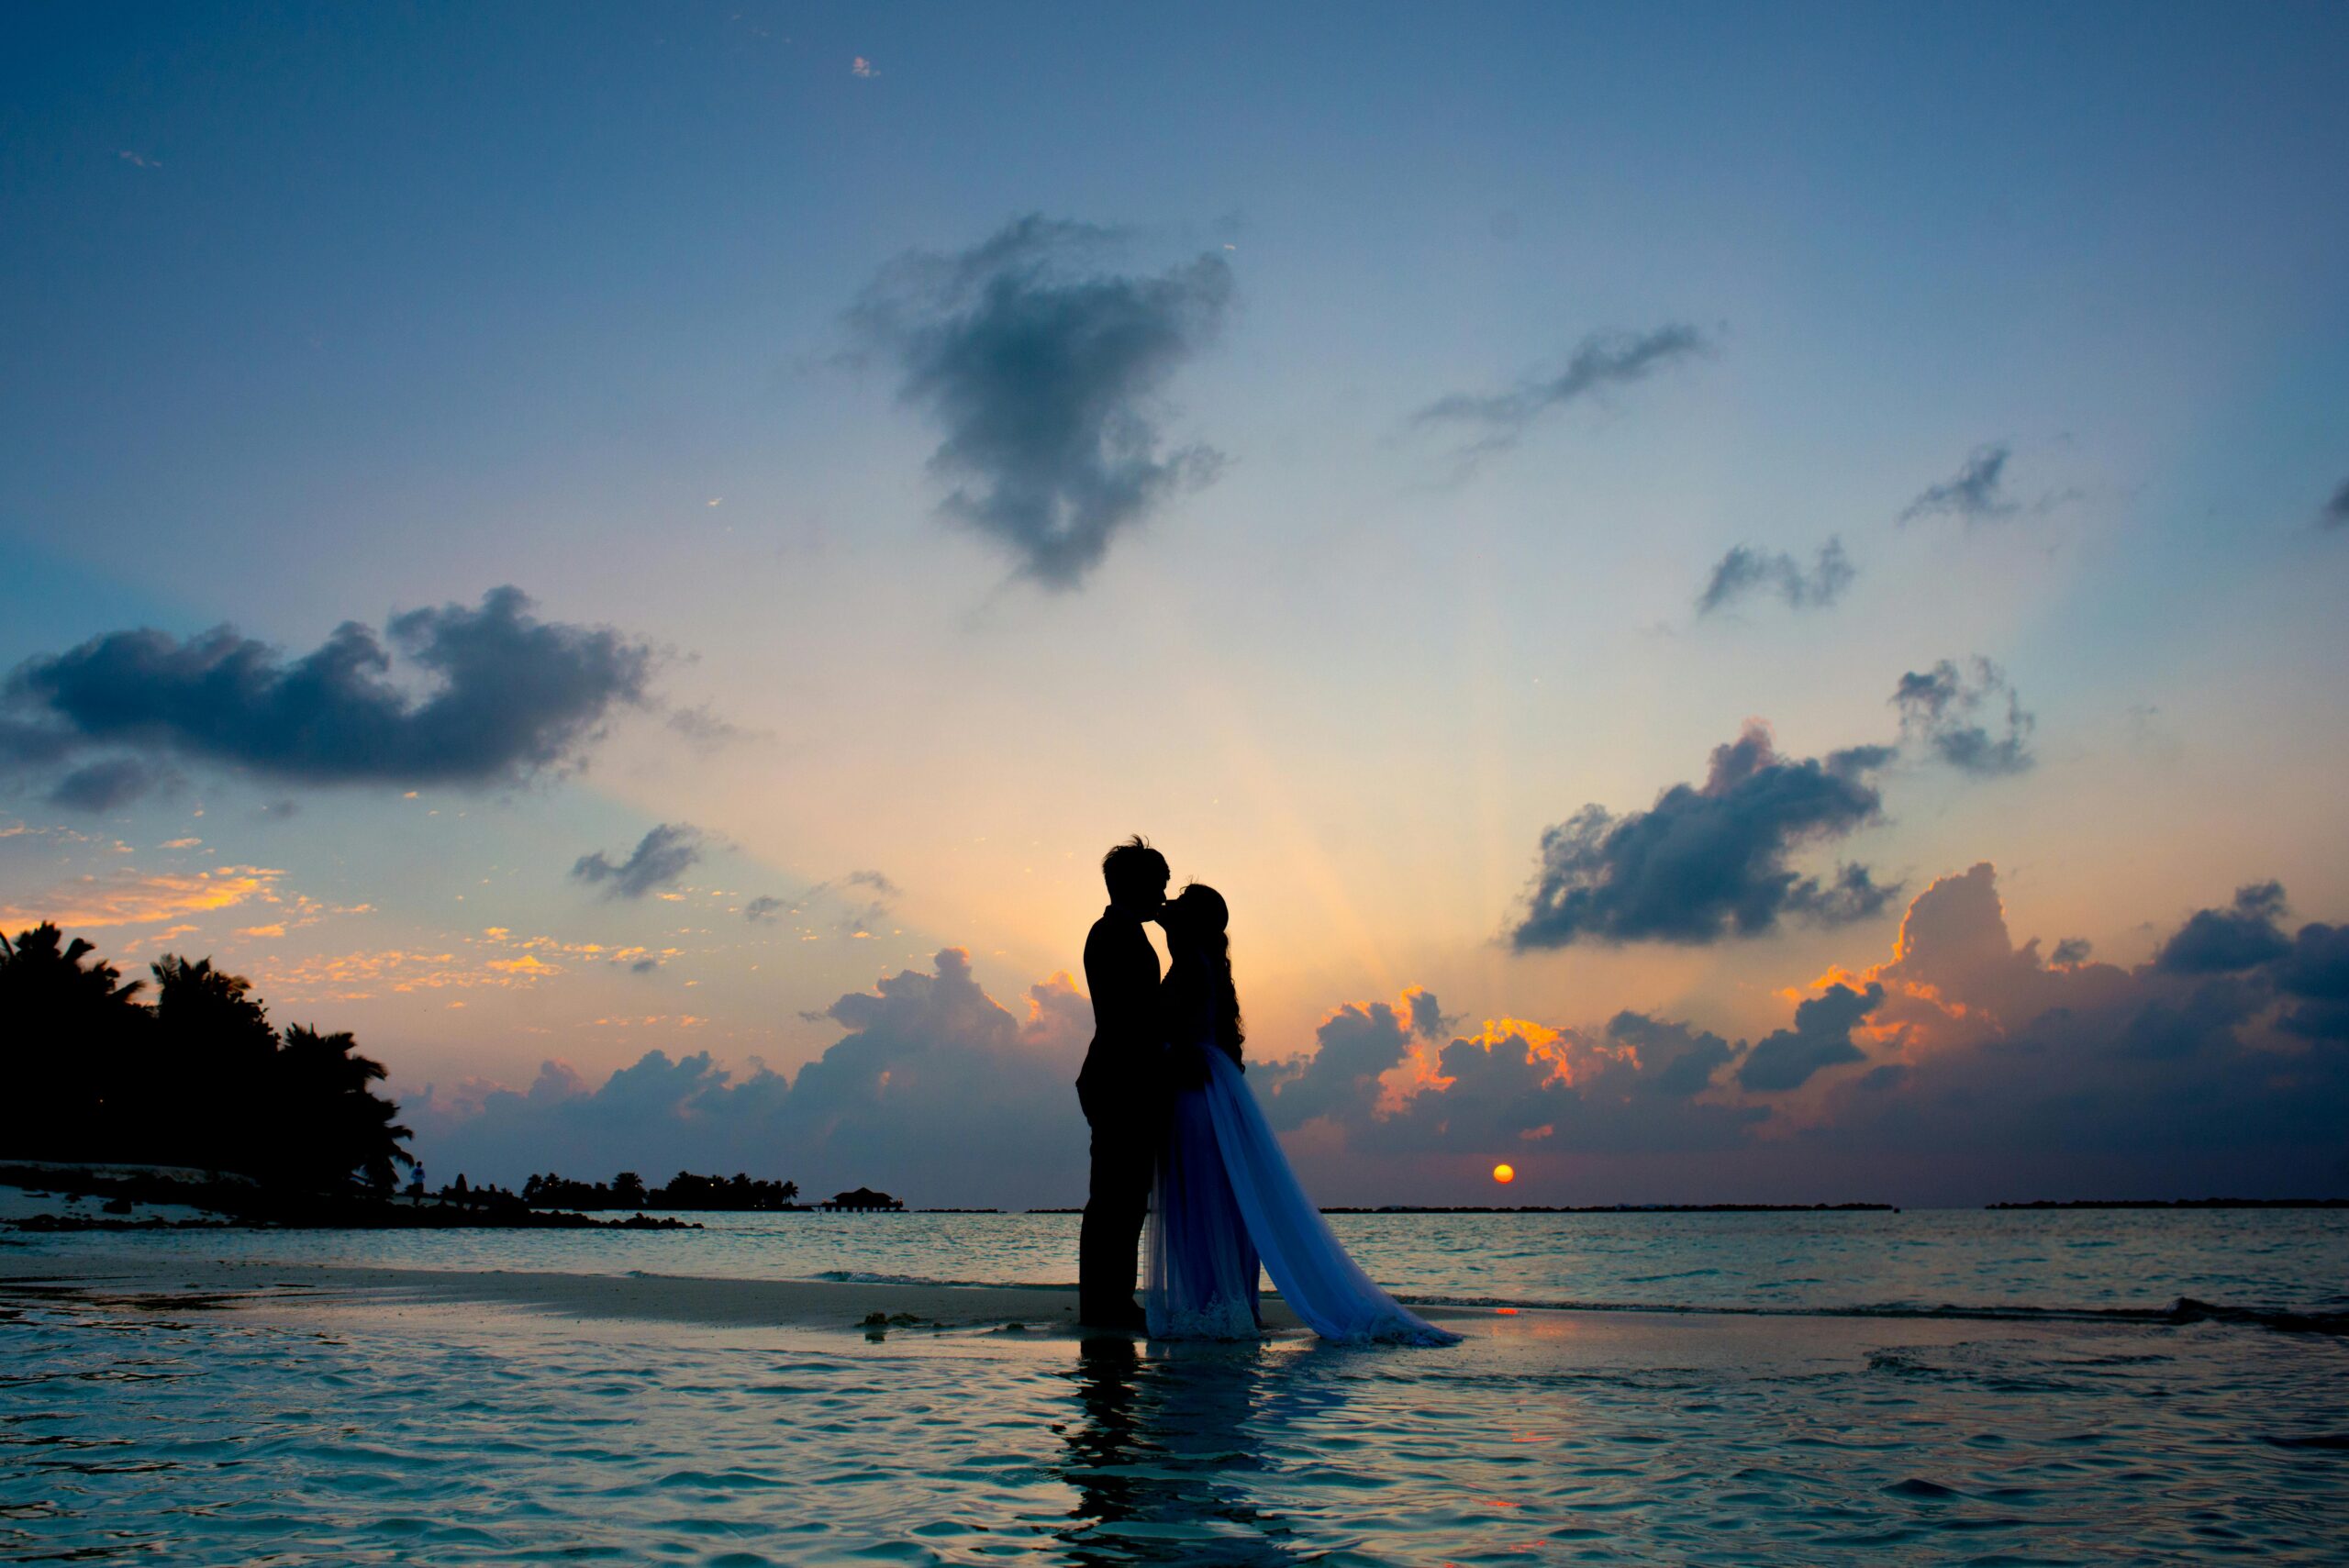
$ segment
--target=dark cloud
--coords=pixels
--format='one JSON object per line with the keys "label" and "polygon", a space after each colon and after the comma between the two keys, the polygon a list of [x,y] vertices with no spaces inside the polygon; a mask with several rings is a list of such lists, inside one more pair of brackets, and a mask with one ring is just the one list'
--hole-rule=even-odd
{"label": "dark cloud", "polygon": [[2013,1162],[2056,1162],[2076,1173],[2087,1169],[2127,1171],[2151,1195],[2180,1195],[2180,1186],[2269,1195],[2299,1189],[2339,1158],[2349,1117],[2349,1054],[2329,1049],[2321,1014],[2305,1029],[2299,1018],[2324,987],[2349,985],[2349,966],[2331,927],[2311,924],[2289,940],[2276,928],[2285,907],[2282,889],[2269,883],[2243,889],[2230,908],[2197,911],[2148,964],[2130,970],[2091,962],[2050,968],[2032,942],[2012,943],[1989,865],[1986,864],[1937,882],[1910,906],[1894,959],[1851,981],[1883,985],[1886,995],[1869,1016],[1865,1044],[1872,1061],[1907,1066],[1895,1093],[1854,1099],[1834,1085],[1813,1109],[1813,1144],[1905,1158],[1923,1167],[1974,1164],[1985,1182],[2010,1186]]}
{"label": "dark cloud", "polygon": [[2349,480],[2343,480],[2320,511],[2320,525],[2329,528],[2349,527]]}
{"label": "dark cloud", "polygon": [[881,897],[894,897],[901,895],[902,889],[885,874],[876,870],[852,871],[840,880],[844,884],[867,888]]}
{"label": "dark cloud", "polygon": [[676,882],[701,859],[706,835],[689,823],[662,823],[649,830],[624,860],[615,863],[602,851],[581,856],[573,867],[573,876],[601,887],[607,896],[635,899]]}
{"label": "dark cloud", "polygon": [[155,790],[178,782],[176,771],[137,757],[113,757],[85,764],[64,774],[47,797],[51,805],[90,812],[106,812],[128,804]]}
{"label": "dark cloud", "polygon": [[[1909,906],[1890,960],[1807,986],[1788,1025],[1747,1043],[1680,1021],[1629,1010],[1589,1031],[1500,1018],[1464,1033],[1427,991],[1333,1009],[1308,1055],[1254,1060],[1248,1075],[1314,1194],[1325,1201],[1456,1201],[1490,1191],[1461,1184],[1497,1158],[1518,1163],[1531,1201],[1798,1201],[1858,1195],[1928,1204],[2043,1195],[2270,1195],[2337,1190],[2349,1081],[2349,926],[2307,924],[2260,962],[2220,974],[2076,962],[2053,965],[2009,934],[1992,867],[1939,879]],[[473,1084],[409,1106],[428,1162],[514,1184],[533,1169],[588,1174],[686,1168],[792,1177],[813,1194],[871,1184],[922,1203],[1070,1203],[1082,1196],[1085,1129],[1069,1086],[1091,1029],[1090,1007],[1063,977],[1029,988],[1024,1018],[986,996],[959,950],[944,951],[930,973],[905,970],[810,1016],[838,1028],[836,1041],[796,1073],[727,1072],[708,1055],[651,1051],[596,1086],[553,1062],[526,1092]],[[2280,917],[2282,896],[2257,889],[2252,911]]]}
{"label": "dark cloud", "polygon": [[1400,1006],[1348,1003],[1324,1021],[1314,1054],[1251,1069],[1275,1127],[1290,1131],[1333,1130],[1351,1149],[1387,1156],[1469,1152],[1496,1155],[1529,1146],[1582,1151],[1722,1149],[1735,1145],[1767,1110],[1698,1100],[1713,1073],[1734,1054],[1720,1036],[1626,1011],[1596,1036],[1503,1018],[1431,1049],[1443,1035],[1407,1022],[1415,1012],[1449,1028],[1430,992],[1413,990]]}
{"label": "dark cloud", "polygon": [[1878,817],[1881,797],[1864,776],[1890,759],[1887,748],[1856,748],[1817,759],[1779,759],[1766,727],[1753,722],[1736,741],[1715,748],[1704,785],[1674,784],[1648,809],[1616,817],[1594,804],[1545,832],[1529,909],[1509,934],[1517,951],[1563,947],[1580,940],[1701,943],[1768,932],[1785,917],[1831,926],[1877,914],[1898,887],[1876,884],[1865,866],[1845,865],[1828,882],[1790,870],[1787,861],[1800,847],[1844,837]]}
{"label": "dark cloud", "polygon": [[[2006,776],[2026,772],[2036,762],[2028,744],[2036,724],[2035,716],[2021,708],[2018,695],[1996,663],[1976,656],[1963,673],[1954,662],[1943,659],[1927,673],[1905,672],[1889,701],[1898,711],[1903,736],[1957,769],[1978,777]],[[1977,720],[1987,708],[2002,726],[1998,735]]]}
{"label": "dark cloud", "polygon": [[1731,1060],[1735,1052],[1722,1036],[1625,1009],[1610,1021],[1606,1031],[1610,1039],[1634,1047],[1642,1071],[1639,1082],[1643,1093],[1685,1100],[1707,1089],[1718,1070]]}
{"label": "dark cloud", "polygon": [[1691,324],[1668,324],[1642,334],[1619,331],[1592,334],[1583,339],[1557,375],[1527,379],[1508,391],[1491,394],[1453,393],[1424,406],[1412,415],[1413,425],[1458,424],[1481,429],[1484,433],[1469,446],[1472,452],[1497,450],[1513,444],[1527,427],[1549,410],[1646,379],[1661,367],[1711,352],[1711,342]]}
{"label": "dark cloud", "polygon": [[742,912],[746,919],[752,922],[772,921],[789,907],[783,899],[771,895],[760,895],[751,899],[744,905]]}
{"label": "dark cloud", "polygon": [[2230,908],[2199,910],[2157,951],[2154,966],[2165,973],[2195,975],[2229,973],[2251,969],[2284,957],[2292,946],[2277,925],[2287,910],[2281,883],[2273,881],[2239,887]]}
{"label": "dark cloud", "polygon": [[2275,964],[2274,975],[2278,990],[2298,1004],[2279,1017],[2279,1026],[2292,1034],[2316,1040],[2349,1043],[2349,927],[2313,923],[2301,927],[2290,951]]}
{"label": "dark cloud", "polygon": [[[1691,1024],[1626,1011],[1594,1033],[1502,1018],[1434,1054],[1368,1004],[1341,1009],[1320,1045],[1344,1060],[1273,1062],[1282,1088],[1316,1082],[1340,1090],[1282,1114],[1292,1146],[1369,1185],[1390,1165],[1434,1181],[1458,1165],[1408,1164],[1419,1157],[1510,1158],[1536,1184],[1564,1173],[1569,1191],[1707,1198],[1769,1191],[1795,1200],[1833,1195],[1853,1182],[1876,1194],[1941,1203],[2043,1195],[2266,1195],[2335,1191],[2349,1110],[2349,927],[2313,923],[2226,957],[2227,972],[2177,973],[2156,961],[2128,971],[2071,951],[2054,964],[2009,936],[1993,868],[1986,863],[1937,881],[1909,906],[1891,960],[1854,973],[1837,968],[1799,1001],[1788,1027],[1734,1044]],[[2261,885],[2233,906],[2187,922],[2198,933],[2244,917],[2265,930],[2282,914],[2282,893]]]}
{"label": "dark cloud", "polygon": [[1209,482],[1223,460],[1205,445],[1163,451],[1155,402],[1174,374],[1214,337],[1230,312],[1234,285],[1228,263],[1214,252],[1154,276],[1106,272],[1099,260],[1119,238],[1109,230],[1030,215],[961,254],[909,256],[884,272],[849,316],[857,336],[896,361],[904,399],[927,410],[946,432],[930,466],[954,485],[942,510],[1010,550],[1021,574],[1052,588],[1074,588],[1104,558],[1111,542],[1174,495]]}
{"label": "dark cloud", "polygon": [[655,1050],[593,1088],[562,1063],[547,1062],[528,1092],[476,1085],[432,1095],[415,1116],[420,1152],[431,1166],[514,1183],[533,1170],[606,1176],[620,1167],[663,1174],[683,1168],[791,1178],[815,1196],[866,1184],[920,1204],[1075,1202],[1083,1197],[1085,1129],[1071,1085],[1091,1031],[1090,1006],[1062,979],[1030,987],[1021,1018],[988,996],[972,975],[966,954],[952,949],[936,955],[934,973],[907,970],[884,978],[874,992],[846,995],[822,1014],[842,1031],[822,1055],[789,1076],[762,1067],[736,1075],[704,1052],[675,1058]]}
{"label": "dark cloud", "polygon": [[2093,950],[2092,944],[2088,939],[2074,937],[2060,940],[2053,951],[2050,962],[2060,966],[2072,966],[2086,962],[2091,956]]}
{"label": "dark cloud", "polygon": [[1310,1056],[1271,1065],[1258,1075],[1267,1118],[1276,1129],[1290,1129],[1320,1116],[1336,1116],[1344,1120],[1367,1118],[1382,1095],[1381,1076],[1403,1064],[1415,1040],[1433,1042],[1445,1023],[1432,994],[1418,989],[1407,995],[1404,1011],[1385,1003],[1345,1004],[1336,1010],[1317,1029],[1317,1049]]}
{"label": "dark cloud", "polygon": [[[315,783],[507,784],[575,760],[617,706],[642,702],[652,651],[613,630],[540,621],[518,588],[494,588],[477,608],[451,605],[393,616],[381,637],[357,622],[345,622],[317,650],[294,661],[225,625],[184,640],[150,628],[107,633],[62,654],[30,659],[7,677],[6,701],[32,720],[9,731],[20,757],[29,735],[58,756],[92,742],[128,745],[240,767],[262,775]],[[420,695],[388,680],[395,649],[429,679]]]}
{"label": "dark cloud", "polygon": [[1872,984],[1862,990],[1838,984],[1798,1004],[1793,1027],[1773,1032],[1747,1051],[1736,1072],[1737,1083],[1745,1089],[1770,1094],[1799,1088],[1822,1069],[1865,1060],[1866,1055],[1852,1040],[1852,1030],[1883,1000],[1883,986]]}
{"label": "dark cloud", "polygon": [[1699,616],[1712,613],[1756,593],[1773,594],[1797,610],[1831,606],[1854,579],[1856,573],[1837,537],[1829,539],[1808,571],[1789,553],[1765,553],[1742,544],[1732,549],[1717,562],[1696,604]]}
{"label": "dark cloud", "polygon": [[1954,478],[1927,487],[1902,511],[1898,521],[1904,524],[1920,518],[1937,516],[1955,516],[1969,524],[2005,518],[2017,513],[2021,506],[2005,493],[2005,470],[2012,453],[2006,443],[1994,443],[1976,449]]}

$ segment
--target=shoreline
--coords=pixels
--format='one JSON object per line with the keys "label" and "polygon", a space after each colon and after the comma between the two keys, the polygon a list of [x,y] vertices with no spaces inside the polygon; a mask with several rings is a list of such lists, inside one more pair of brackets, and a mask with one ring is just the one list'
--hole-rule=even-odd
{"label": "shoreline", "polygon": [[[190,1261],[114,1253],[77,1257],[0,1256],[0,1296],[68,1294],[135,1305],[166,1306],[174,1297],[202,1298],[208,1304],[315,1302],[341,1306],[487,1306],[526,1309],[572,1318],[629,1319],[712,1327],[884,1331],[907,1334],[981,1329],[1077,1338],[1075,1285],[989,1285],[746,1279],[635,1273],[623,1274],[413,1269],[263,1261]],[[1263,1302],[1266,1331],[1275,1336],[1301,1333],[1304,1326],[1271,1295]],[[1490,1310],[1426,1308],[1427,1315],[1490,1318]]]}
{"label": "shoreline", "polygon": [[[986,1284],[896,1280],[770,1279],[657,1273],[397,1267],[273,1260],[194,1260],[127,1251],[0,1254],[0,1301],[68,1297],[139,1308],[314,1306],[362,1309],[487,1307],[577,1321],[624,1320],[718,1329],[862,1332],[869,1339],[983,1334],[1075,1340],[1099,1334],[1078,1327],[1074,1283]],[[2183,1297],[2161,1307],[1850,1306],[1817,1308],[1742,1305],[1431,1299],[1398,1297],[1428,1319],[1486,1337],[1691,1340],[1809,1340],[1816,1336],[2165,1330],[2208,1324],[2325,1341],[2349,1335],[2349,1313],[2243,1309]],[[1311,1340],[1310,1330],[1269,1290],[1261,1300],[1266,1340]]]}

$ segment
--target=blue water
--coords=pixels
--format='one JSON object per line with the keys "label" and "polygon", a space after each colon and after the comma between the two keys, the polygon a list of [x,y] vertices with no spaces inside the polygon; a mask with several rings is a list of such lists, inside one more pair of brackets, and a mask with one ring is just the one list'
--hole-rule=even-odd
{"label": "blue water", "polygon": [[[1639,1306],[1812,1310],[1885,1306],[2095,1309],[2165,1307],[2181,1296],[2252,1308],[2330,1311],[2349,1308],[2349,1211],[1916,1210],[1895,1212],[1668,1215],[1333,1215],[1334,1229],[1374,1277],[1408,1297],[1520,1305]],[[19,1255],[68,1257],[124,1251],[409,1268],[658,1273],[740,1278],[869,1278],[1000,1284],[1073,1283],[1077,1218],[1066,1214],[829,1216],[825,1214],[680,1215],[705,1224],[703,1231],[231,1231],[93,1233],[17,1237]]]}
{"label": "blue water", "polygon": [[[1486,1314],[1451,1351],[1352,1351],[1290,1340],[1251,1349],[1092,1346],[994,1330],[888,1337],[574,1321],[528,1312],[280,1299],[211,1310],[202,1299],[0,1285],[0,1560],[173,1562],[1264,1563],[2159,1562],[2234,1556],[2332,1562],[2349,1556],[2349,1340],[2232,1320],[2154,1325],[2093,1315],[2193,1297],[2230,1307],[2318,1313],[2349,1306],[2349,1217],[2305,1213],[1345,1218],[1341,1226],[1374,1272],[1423,1296],[1780,1310]],[[768,1217],[685,1235],[178,1235],[30,1239],[0,1253],[11,1271],[72,1275],[114,1247],[167,1255],[672,1273],[1066,1279],[1073,1237],[1063,1217],[907,1217],[884,1220]],[[2065,1310],[2054,1319],[1845,1315],[1852,1306]]]}

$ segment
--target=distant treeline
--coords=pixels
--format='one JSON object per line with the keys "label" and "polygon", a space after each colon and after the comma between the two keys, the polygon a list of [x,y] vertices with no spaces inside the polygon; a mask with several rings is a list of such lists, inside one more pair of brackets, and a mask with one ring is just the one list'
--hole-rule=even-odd
{"label": "distant treeline", "polygon": [[2349,1197],[2315,1198],[2311,1197],[2263,1199],[2231,1197],[2197,1199],[2162,1200],[2034,1200],[2028,1202],[1999,1202],[1986,1207],[1992,1210],[2099,1209],[2349,1209]]}
{"label": "distant treeline", "polygon": [[44,923],[0,944],[0,1154],[24,1159],[173,1165],[243,1173],[282,1190],[325,1193],[391,1190],[398,1166],[413,1164],[395,1102],[373,1092],[385,1069],[355,1051],[354,1036],[296,1024],[277,1029],[245,979],[170,953],[153,962],[154,1005],[135,999],[148,985],[94,958],[93,945]]}
{"label": "distant treeline", "polygon": [[1797,1205],[1726,1203],[1719,1204],[1630,1204],[1594,1206],[1383,1206],[1373,1207],[1324,1207],[1323,1214],[1585,1214],[1600,1215],[1743,1213],[1900,1212],[1896,1206],[1878,1203],[1855,1203]]}
{"label": "distant treeline", "polygon": [[649,1190],[639,1173],[622,1171],[608,1183],[587,1184],[551,1173],[530,1175],[521,1187],[521,1202],[533,1208],[595,1209],[649,1209],[725,1211],[775,1211],[792,1208],[799,1191],[795,1182],[755,1180],[740,1172],[730,1178],[680,1172],[665,1184]]}

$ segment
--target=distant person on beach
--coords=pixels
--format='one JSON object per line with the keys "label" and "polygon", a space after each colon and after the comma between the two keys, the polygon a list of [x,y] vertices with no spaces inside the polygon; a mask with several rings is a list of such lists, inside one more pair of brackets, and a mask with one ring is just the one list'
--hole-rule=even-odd
{"label": "distant person on beach", "polygon": [[1079,1317],[1089,1327],[1133,1330],[1145,1325],[1134,1297],[1137,1248],[1147,1210],[1165,1106],[1162,1069],[1165,1033],[1160,1015],[1160,971],[1157,954],[1141,927],[1160,917],[1171,872],[1163,856],[1138,836],[1109,850],[1101,865],[1110,901],[1084,944],[1084,966],[1097,1029],[1076,1083],[1080,1106],[1092,1130],[1089,1190],[1079,1233]]}

